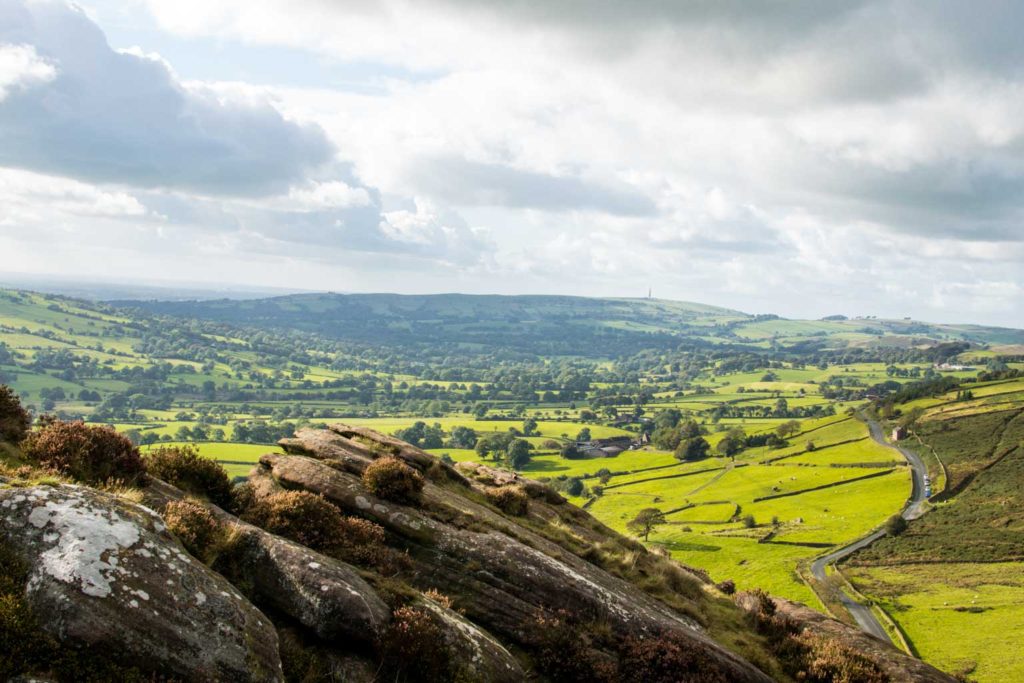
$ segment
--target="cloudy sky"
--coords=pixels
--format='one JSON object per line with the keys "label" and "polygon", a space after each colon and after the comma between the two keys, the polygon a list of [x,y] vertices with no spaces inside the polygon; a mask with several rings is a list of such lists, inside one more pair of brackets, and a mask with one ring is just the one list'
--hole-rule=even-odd
{"label": "cloudy sky", "polygon": [[79,5],[50,0],[0,0],[0,270],[124,281],[188,281],[343,291],[537,293],[664,297],[809,318],[840,312],[1024,326],[1024,4],[1017,2],[890,1],[600,0],[85,0]]}

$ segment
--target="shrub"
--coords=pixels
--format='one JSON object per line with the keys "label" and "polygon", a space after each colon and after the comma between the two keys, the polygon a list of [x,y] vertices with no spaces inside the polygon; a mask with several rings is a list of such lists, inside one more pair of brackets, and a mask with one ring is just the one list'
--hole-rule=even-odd
{"label": "shrub", "polygon": [[742,522],[744,527],[749,529],[757,526],[756,520],[752,514],[749,514],[743,517]]}
{"label": "shrub", "polygon": [[23,408],[17,395],[7,385],[0,385],[0,441],[5,441],[16,443],[25,438],[31,423],[31,418],[28,412]]}
{"label": "shrub", "polygon": [[550,680],[571,683],[610,683],[619,679],[615,660],[598,649],[602,643],[587,626],[573,619],[568,612],[561,610],[555,613],[541,611],[535,618],[532,631],[535,642],[533,656],[538,667]]}
{"label": "shrub", "polygon": [[381,498],[401,503],[415,503],[419,501],[420,494],[424,485],[424,479],[416,470],[397,458],[393,457],[383,457],[376,460],[367,467],[362,476],[363,483],[370,492]]}
{"label": "shrub", "polygon": [[385,533],[383,527],[371,521],[357,517],[347,516],[342,516],[340,525],[341,541],[342,546],[352,546],[376,544],[382,544],[385,540]]}
{"label": "shrub", "polygon": [[733,595],[736,591],[736,586],[734,580],[724,580],[724,581],[717,583],[716,586],[721,592],[727,595]]}
{"label": "shrub", "polygon": [[673,683],[683,680],[695,683],[726,683],[730,680],[707,650],[677,633],[668,632],[659,636],[640,639],[633,637],[625,639],[622,648],[619,680],[626,682],[647,683]]}
{"label": "shrub", "polygon": [[137,448],[125,437],[108,427],[87,425],[80,421],[68,422],[53,420],[28,436],[21,446],[26,457],[43,467],[86,483],[97,484],[115,480],[119,480],[128,485],[145,482],[145,467]]}
{"label": "shrub", "polygon": [[331,556],[375,567],[382,575],[391,576],[411,567],[411,562],[406,555],[384,545],[386,532],[380,525],[365,519],[343,515],[339,509],[321,496],[304,491],[285,491],[249,502],[242,515],[243,519],[269,531]]}
{"label": "shrub", "polygon": [[836,639],[802,633],[799,640],[809,650],[805,656],[806,664],[803,679],[809,683],[886,683],[891,679],[876,663],[859,652],[843,644]]}
{"label": "shrub", "polygon": [[169,530],[179,539],[191,555],[205,562],[209,561],[225,537],[225,533],[223,527],[203,504],[189,500],[169,502],[164,509],[163,518]]}
{"label": "shrub", "polygon": [[233,513],[241,517],[245,516],[246,511],[252,506],[256,504],[256,499],[254,489],[251,483],[245,482],[233,487],[232,486],[230,508]]}
{"label": "shrub", "polygon": [[580,477],[573,477],[568,479],[564,490],[571,496],[579,496],[583,494],[585,487],[585,485]]}
{"label": "shrub", "polygon": [[446,595],[435,589],[431,588],[424,592],[424,597],[425,597],[436,604],[444,608],[449,610],[453,608],[453,602],[451,597]]}
{"label": "shrub", "polygon": [[244,520],[313,549],[327,553],[335,552],[344,546],[345,520],[339,509],[322,496],[304,491],[286,491],[273,494],[251,504],[243,515]]}
{"label": "shrub", "polygon": [[504,512],[511,515],[518,516],[524,516],[527,514],[529,505],[529,498],[523,487],[512,485],[506,486],[486,488],[485,493],[489,501]]}
{"label": "shrub", "polygon": [[231,484],[225,469],[214,460],[202,457],[196,447],[192,445],[183,446],[162,446],[148,453],[145,457],[146,468],[149,473],[192,494],[204,496],[214,503],[225,508],[230,508],[232,504]]}
{"label": "shrub", "polygon": [[894,514],[885,522],[885,531],[888,536],[898,536],[904,532],[909,526],[908,522],[899,514]]}
{"label": "shrub", "polygon": [[427,609],[409,606],[405,606],[394,610],[391,621],[382,638],[380,650],[383,657],[383,665],[389,674],[385,680],[408,681],[449,681],[455,678],[454,665],[456,661],[446,644],[443,631],[436,617]]}

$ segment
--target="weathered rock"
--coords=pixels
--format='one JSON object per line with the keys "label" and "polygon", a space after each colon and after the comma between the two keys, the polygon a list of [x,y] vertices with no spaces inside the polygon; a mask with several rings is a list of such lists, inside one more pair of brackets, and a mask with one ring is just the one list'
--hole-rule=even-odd
{"label": "weathered rock", "polygon": [[559,493],[543,483],[522,476],[516,472],[488,466],[473,462],[463,462],[455,464],[456,470],[467,476],[471,480],[489,486],[498,486],[517,485],[523,488],[530,497],[536,499],[542,499],[553,505],[560,505],[568,502]]}
{"label": "weathered rock", "polygon": [[444,637],[451,652],[458,653],[464,676],[471,680],[486,681],[490,683],[519,683],[525,679],[525,674],[520,664],[501,643],[468,620],[451,609],[442,606],[430,600],[423,600],[416,604],[421,608],[428,610],[435,615],[443,626]]}
{"label": "weathered rock", "polygon": [[[893,681],[920,683],[954,683],[955,678],[915,658],[908,656],[891,645],[880,640],[858,628],[829,617],[802,604],[779,598],[773,598],[777,614],[787,617],[798,624],[805,631],[817,635],[833,638],[875,662]],[[748,594],[738,596],[737,603],[747,611],[757,609],[755,600]]]}
{"label": "weathered rock", "polygon": [[763,674],[707,637],[695,622],[679,614],[628,583],[601,570],[524,527],[518,526],[488,507],[428,484],[424,491],[424,504],[438,511],[447,503],[458,513],[453,523],[436,519],[422,510],[381,500],[369,494],[355,475],[332,467],[322,461],[297,455],[264,455],[260,461],[283,487],[320,493],[343,509],[373,520],[404,541],[417,568],[413,581],[423,589],[437,587],[459,598],[458,603],[472,621],[514,641],[527,645],[534,636],[534,621],[540,609],[564,609],[587,618],[608,623],[621,634],[652,634],[671,630],[690,640],[695,648],[707,649],[735,681],[767,681]]}
{"label": "weathered rock", "polygon": [[261,467],[254,467],[247,478],[246,485],[251,487],[254,499],[259,499],[263,498],[283,490]]}
{"label": "weathered rock", "polygon": [[395,456],[421,472],[433,467],[438,468],[450,479],[465,485],[470,483],[453,468],[424,451],[398,439],[366,428],[337,423],[329,426],[327,430],[319,429],[304,429],[298,431],[295,438],[282,439],[278,443],[287,453],[303,455],[331,462],[332,466],[359,475],[374,460],[383,456]]}
{"label": "weathered rock", "polygon": [[336,559],[321,555],[289,540],[250,527],[243,530],[231,551],[229,561],[239,569],[239,578],[250,582],[260,604],[269,604],[280,611],[291,616],[327,641],[348,641],[372,646],[391,613],[375,591],[352,567]]}
{"label": "weathered rock", "polygon": [[[390,616],[390,611],[375,591],[350,565],[242,521],[213,504],[207,504],[208,508],[221,523],[233,527],[233,541],[213,566],[240,585],[244,582],[247,593],[261,605],[268,605],[294,619],[328,641],[340,640],[350,644],[372,645]],[[147,500],[160,510],[168,501],[185,498],[183,491],[156,479],[147,489]]]}
{"label": "weathered rock", "polygon": [[279,440],[279,445],[288,453],[301,454],[319,458],[335,460],[348,471],[358,474],[370,463],[379,457],[388,456],[397,457],[418,470],[424,471],[434,463],[433,457],[421,450],[397,439],[362,428],[339,424],[335,424],[326,429],[300,429],[295,438]]}
{"label": "weathered rock", "polygon": [[88,488],[64,485],[0,490],[0,540],[30,568],[25,600],[43,629],[61,642],[113,652],[136,667],[188,681],[276,681],[283,680],[276,633],[272,624],[227,581],[190,557],[151,510]]}

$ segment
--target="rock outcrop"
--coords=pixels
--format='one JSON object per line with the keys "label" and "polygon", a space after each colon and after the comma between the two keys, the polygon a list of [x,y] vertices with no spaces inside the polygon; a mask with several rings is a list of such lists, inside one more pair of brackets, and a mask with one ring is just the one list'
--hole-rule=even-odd
{"label": "rock outcrop", "polygon": [[[319,637],[330,640],[340,638],[367,646],[373,645],[390,616],[390,611],[375,591],[352,566],[242,521],[233,515],[212,504],[206,506],[220,522],[231,529],[232,539],[215,566],[234,582],[244,586],[249,596],[260,604],[275,609],[314,631]],[[185,499],[185,493],[157,479],[146,490],[146,501],[158,511],[170,501]]]}
{"label": "rock outcrop", "polygon": [[[264,454],[227,511],[153,477],[142,491],[145,507],[94,489],[72,485],[22,486],[0,479],[0,545],[27,567],[23,598],[42,629],[62,645],[114,652],[152,675],[186,681],[409,680],[495,682],[586,680],[597,683],[702,681],[750,683],[800,677],[806,661],[791,661],[801,646],[791,628],[768,637],[759,620],[716,590],[707,577],[616,533],[542,483],[478,463],[451,466],[404,442],[363,428],[336,425],[326,430],[304,430],[280,443],[287,453]],[[892,681],[946,682],[953,679],[852,628],[799,605],[759,595],[760,607],[787,618],[805,632],[834,639],[869,658]],[[425,480],[422,490],[400,503],[373,495],[361,476],[376,459],[393,457],[417,471],[389,463],[402,476]],[[187,508],[218,541],[205,546],[188,543],[203,561],[190,556],[164,525],[160,513],[186,538],[190,530],[173,511]],[[311,510],[325,511],[323,528],[335,530],[338,543],[322,543],[302,532]],[[266,513],[294,500],[309,503],[285,523],[269,521]],[[499,492],[518,495],[514,516],[504,513]],[[23,667],[14,673],[55,675],[43,667]]]}
{"label": "rock outcrop", "polygon": [[801,625],[804,630],[814,634],[834,638],[873,661],[894,681],[911,681],[919,683],[955,683],[956,679],[915,658],[905,655],[890,644],[881,641],[860,629],[828,617],[821,613],[801,604],[778,598],[774,598],[776,613],[789,618]]}
{"label": "rock outcrop", "polygon": [[0,489],[0,542],[29,568],[24,596],[41,628],[61,643],[111,652],[145,670],[187,681],[279,681],[283,679],[276,632],[269,620],[255,608],[229,582],[188,555],[155,513],[148,509],[85,487],[63,485]]}
{"label": "rock outcrop", "polygon": [[288,451],[307,455],[264,455],[259,462],[282,487],[318,493],[347,512],[367,518],[385,527],[408,553],[417,567],[412,580],[422,589],[443,587],[470,619],[502,637],[527,648],[534,642],[536,617],[543,611],[564,611],[607,624],[622,637],[647,637],[669,631],[690,641],[691,648],[708,651],[733,681],[767,681],[766,675],[713,641],[695,621],[674,611],[622,579],[613,576],[525,526],[519,525],[470,495],[472,484],[456,483],[464,492],[427,482],[419,508],[374,498],[356,477],[377,456],[386,454],[401,457],[411,465],[425,470],[438,461],[406,444],[400,451],[392,451],[390,441],[376,449],[365,441],[369,438],[365,429],[358,432],[363,441],[352,439],[353,429],[336,425],[329,431],[305,430],[283,444]]}

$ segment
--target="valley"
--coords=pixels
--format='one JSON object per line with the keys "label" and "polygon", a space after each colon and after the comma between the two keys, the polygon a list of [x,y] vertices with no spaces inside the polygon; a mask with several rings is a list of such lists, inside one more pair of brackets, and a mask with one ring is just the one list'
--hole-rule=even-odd
{"label": "valley", "polygon": [[[452,464],[477,461],[547,483],[616,532],[637,537],[635,519],[647,509],[661,517],[643,536],[647,546],[740,591],[758,588],[874,630],[944,670],[988,682],[1024,674],[1024,667],[995,634],[1024,607],[1019,573],[1024,554],[1018,504],[1024,418],[1024,331],[873,319],[797,321],[679,302],[577,298],[360,295],[295,295],[264,300],[93,302],[15,290],[0,290],[0,383],[10,385],[33,412],[112,426],[147,452],[163,447],[193,446],[241,482],[280,439],[338,422],[396,436]],[[908,436],[898,444],[919,456],[928,475],[930,501],[905,458],[883,438],[899,426]],[[892,536],[885,525],[913,498],[908,531]],[[873,542],[841,557],[829,553],[866,537]]]}

